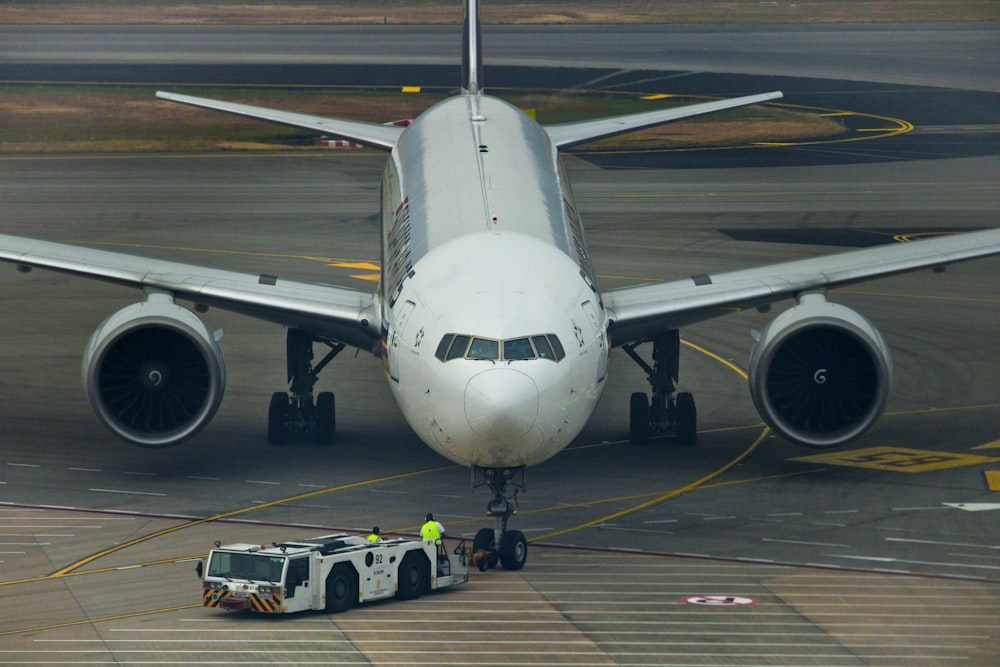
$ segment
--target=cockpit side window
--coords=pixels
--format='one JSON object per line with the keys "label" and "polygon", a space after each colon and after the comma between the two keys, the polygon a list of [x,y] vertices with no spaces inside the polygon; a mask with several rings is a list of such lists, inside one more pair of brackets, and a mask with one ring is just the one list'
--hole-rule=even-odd
{"label": "cockpit side window", "polygon": [[539,358],[555,360],[555,356],[546,336],[538,335],[531,338]]}
{"label": "cockpit side window", "polygon": [[445,361],[447,353],[456,334],[446,334],[441,340],[434,355],[441,361]]}
{"label": "cockpit side window", "polygon": [[471,337],[464,335],[455,335],[450,347],[444,360],[447,361],[465,356]]}
{"label": "cockpit side window", "polygon": [[565,353],[560,341],[555,334],[548,334],[546,337],[548,341],[551,345],[553,350],[555,360],[558,362],[565,357]]}

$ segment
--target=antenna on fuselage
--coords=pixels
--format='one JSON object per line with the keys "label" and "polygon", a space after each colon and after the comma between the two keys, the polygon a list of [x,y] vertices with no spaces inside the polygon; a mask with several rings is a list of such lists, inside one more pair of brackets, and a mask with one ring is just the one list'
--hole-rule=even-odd
{"label": "antenna on fuselage", "polygon": [[466,0],[463,33],[462,76],[462,87],[465,93],[474,94],[482,92],[482,60],[481,31],[478,0]]}

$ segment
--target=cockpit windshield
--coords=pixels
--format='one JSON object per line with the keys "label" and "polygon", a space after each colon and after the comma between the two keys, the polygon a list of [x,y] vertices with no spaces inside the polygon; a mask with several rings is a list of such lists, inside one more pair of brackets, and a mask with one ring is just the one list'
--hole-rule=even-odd
{"label": "cockpit windshield", "polygon": [[547,359],[557,362],[565,357],[565,352],[556,334],[542,334],[502,340],[450,333],[445,335],[439,343],[435,356],[442,361],[462,358],[476,360],[509,361],[518,360]]}

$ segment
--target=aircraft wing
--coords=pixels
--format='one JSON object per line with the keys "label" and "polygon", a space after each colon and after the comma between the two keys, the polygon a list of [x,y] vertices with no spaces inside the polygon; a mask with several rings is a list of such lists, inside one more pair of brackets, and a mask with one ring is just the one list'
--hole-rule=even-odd
{"label": "aircraft wing", "polygon": [[380,323],[372,294],[348,288],[282,279],[272,275],[235,272],[27,238],[0,234],[0,260],[16,264],[22,272],[37,267],[146,290],[168,292],[178,298],[297,328],[370,351],[380,335]]}
{"label": "aircraft wing", "polygon": [[604,293],[603,300],[612,321],[609,331],[613,347],[647,339],[658,333],[730,313],[793,298],[800,293],[844,286],[873,279],[987,256],[1000,254],[1000,228],[859,250],[723,273],[695,275],[684,279],[612,290]]}
{"label": "aircraft wing", "polygon": [[204,98],[159,91],[155,95],[161,99],[268,121],[314,131],[382,150],[391,150],[404,128],[376,123],[330,118]]}
{"label": "aircraft wing", "polygon": [[592,141],[668,123],[673,121],[723,110],[765,102],[783,97],[780,91],[708,102],[668,109],[581,121],[549,125],[544,127],[554,146],[561,149]]}

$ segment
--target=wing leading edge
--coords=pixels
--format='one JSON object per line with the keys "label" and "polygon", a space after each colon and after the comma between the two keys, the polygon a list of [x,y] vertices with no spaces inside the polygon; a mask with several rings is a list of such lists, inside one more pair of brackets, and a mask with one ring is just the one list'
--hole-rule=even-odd
{"label": "wing leading edge", "polygon": [[372,294],[348,288],[282,279],[272,275],[235,272],[33,239],[0,234],[0,261],[15,263],[23,270],[37,267],[150,291],[166,292],[178,298],[301,329],[366,350],[372,350],[378,339],[380,325]]}
{"label": "wing leading edge", "polygon": [[609,332],[613,346],[644,340],[660,332],[679,328],[728,313],[769,304],[796,297],[802,293],[840,287],[877,278],[994,255],[1000,254],[1000,228],[952,235],[942,238],[918,240],[892,246],[871,248],[711,275],[705,274],[678,280],[618,289],[604,293],[603,298],[612,322]]}

